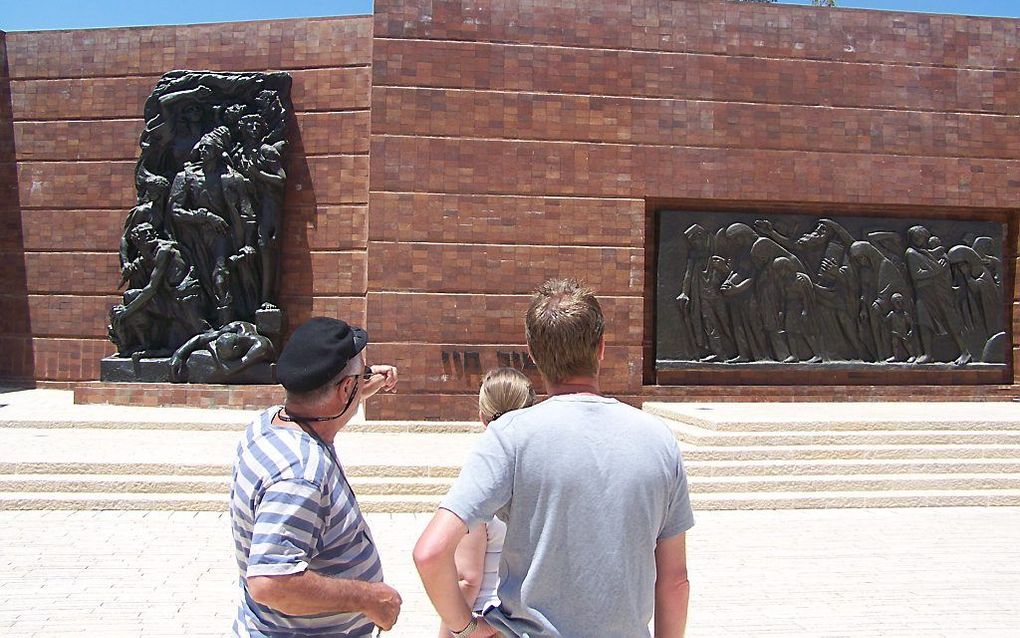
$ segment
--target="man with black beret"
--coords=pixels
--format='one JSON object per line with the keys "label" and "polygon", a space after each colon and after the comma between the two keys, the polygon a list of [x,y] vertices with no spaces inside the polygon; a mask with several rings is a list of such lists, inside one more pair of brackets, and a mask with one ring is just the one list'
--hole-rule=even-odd
{"label": "man with black beret", "polygon": [[397,591],[384,583],[380,560],[372,537],[334,449],[334,437],[354,416],[361,401],[381,390],[393,391],[397,381],[397,369],[389,365],[366,365],[367,332],[336,319],[315,316],[297,328],[286,345],[277,363],[277,378],[286,390],[285,406],[267,409],[248,427],[238,449],[234,467],[230,507],[237,562],[240,569],[241,596],[233,631],[238,636],[272,637],[302,635],[358,637],[369,636],[376,627],[389,631],[396,621],[402,601]]}

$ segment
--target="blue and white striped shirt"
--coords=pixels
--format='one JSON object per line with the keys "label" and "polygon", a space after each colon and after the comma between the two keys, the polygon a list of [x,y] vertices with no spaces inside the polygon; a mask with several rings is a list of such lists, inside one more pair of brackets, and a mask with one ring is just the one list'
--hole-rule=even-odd
{"label": "blue and white striped shirt", "polygon": [[272,425],[271,421],[280,408],[266,410],[249,425],[239,446],[233,472],[230,508],[241,594],[234,630],[235,635],[272,638],[293,635],[333,637],[368,637],[374,628],[373,623],[360,613],[325,614],[310,616],[287,615],[255,602],[247,591],[246,577],[288,575],[310,570],[324,576],[373,582],[383,580],[381,563],[372,537],[349,485],[342,473],[321,445],[304,432]]}

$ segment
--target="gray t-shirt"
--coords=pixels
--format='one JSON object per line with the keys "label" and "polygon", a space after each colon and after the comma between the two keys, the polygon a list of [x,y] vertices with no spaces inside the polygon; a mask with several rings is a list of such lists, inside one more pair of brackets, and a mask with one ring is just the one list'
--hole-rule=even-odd
{"label": "gray t-shirt", "polygon": [[685,472],[676,440],[661,420],[611,398],[577,394],[554,396],[531,408],[511,412],[491,423],[471,453],[456,482],[440,506],[454,513],[471,528],[497,514],[508,526],[500,565],[498,595],[501,605],[485,614],[487,620],[506,634],[523,637],[614,638],[646,637],[653,612],[655,573],[654,552],[657,542],[685,532],[694,525]]}

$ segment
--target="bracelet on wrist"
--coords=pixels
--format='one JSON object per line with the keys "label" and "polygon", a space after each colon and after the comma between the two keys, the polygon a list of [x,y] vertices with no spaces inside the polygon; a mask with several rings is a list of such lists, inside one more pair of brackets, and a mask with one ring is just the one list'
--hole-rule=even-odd
{"label": "bracelet on wrist", "polygon": [[473,615],[466,627],[459,631],[450,631],[452,638],[468,638],[474,631],[477,628],[478,622],[477,616]]}

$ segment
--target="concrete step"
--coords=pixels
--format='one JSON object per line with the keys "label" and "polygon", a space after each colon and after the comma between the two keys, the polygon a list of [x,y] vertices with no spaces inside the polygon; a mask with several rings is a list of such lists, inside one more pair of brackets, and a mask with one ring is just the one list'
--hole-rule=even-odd
{"label": "concrete step", "polygon": [[228,494],[161,494],[137,493],[39,492],[0,492],[0,510],[133,510],[156,511],[226,511],[228,506]]}
{"label": "concrete step", "polygon": [[[125,430],[164,430],[220,432],[240,432],[259,414],[260,410],[221,409],[80,404],[73,403],[73,391],[37,389],[3,393],[0,404],[0,430],[8,428]],[[361,409],[344,431],[368,433],[472,433],[481,431],[481,425],[476,421],[465,422],[399,421],[365,421],[364,412]]]}
{"label": "concrete step", "polygon": [[[217,476],[229,478],[232,472],[231,466],[224,464],[200,464],[202,465],[147,463],[90,463],[0,462],[0,475],[86,475],[93,476],[116,475],[169,476],[179,477],[200,476]],[[345,465],[344,469],[349,477],[406,478],[455,478],[460,471],[460,467],[448,466],[437,467],[418,465]]]}
{"label": "concrete step", "polygon": [[[242,432],[250,421],[250,418],[240,421],[231,420],[215,421],[184,420],[174,421],[130,421],[104,419],[96,420],[74,419],[56,419],[41,417],[40,418],[0,419],[0,428],[16,428],[65,429],[86,428],[112,430],[169,430],[192,431]],[[438,433],[480,433],[483,429],[479,423],[451,421],[447,422],[413,421],[366,421],[351,423],[344,429],[345,433],[378,433],[382,434],[403,433],[433,434]]]}
{"label": "concrete step", "polygon": [[702,494],[715,493],[767,493],[800,492],[885,491],[940,491],[999,490],[1020,489],[1020,474],[999,474],[975,473],[969,474],[935,475],[920,474],[860,475],[771,476],[759,477],[738,476],[722,477],[690,477],[690,488],[692,493]]}
{"label": "concrete step", "polygon": [[[685,453],[685,465],[691,477],[837,475],[888,474],[925,474],[934,475],[960,473],[1020,473],[1020,458],[925,458],[903,459],[870,458],[783,460],[695,460],[705,454],[700,450]],[[217,465],[102,463],[20,463],[0,462],[0,475],[11,475],[28,479],[36,475],[86,475],[96,478],[112,475],[135,475],[141,478],[170,476],[179,478],[215,476],[227,479],[231,473],[231,467],[225,464]],[[392,479],[415,478],[456,478],[461,468],[453,466],[434,467],[419,465],[345,465],[345,471],[350,478],[381,478]]]}
{"label": "concrete step", "polygon": [[1020,403],[1000,402],[940,403],[936,406],[925,403],[842,403],[834,404],[804,403],[777,404],[749,403],[711,403],[707,404],[687,403],[647,402],[642,405],[643,410],[671,422],[683,423],[715,431],[771,432],[800,431],[946,430],[1020,430]]}
{"label": "concrete step", "polygon": [[1020,460],[1020,445],[976,444],[954,445],[927,445],[801,445],[723,446],[688,448],[683,450],[684,459],[688,461],[760,461],[821,460],[825,461],[855,459],[883,460],[930,459],[955,460],[962,459],[995,459]]}
{"label": "concrete step", "polygon": [[863,459],[797,460],[693,461],[685,456],[685,465],[690,477],[767,476],[798,476],[831,475],[846,476],[876,474],[923,474],[935,476],[958,473],[1020,473],[1020,459],[927,459]]}
{"label": "concrete step", "polygon": [[[167,494],[153,493],[142,493],[38,492],[0,492],[0,511],[29,510],[129,510],[156,511],[228,511],[228,495],[224,493]],[[366,513],[402,513],[433,512],[438,505],[441,497],[432,495],[358,495],[359,507]]]}
{"label": "concrete step", "polygon": [[[169,494],[223,494],[230,492],[230,475],[204,476],[110,475],[43,474],[15,474],[11,475],[0,475],[0,492],[136,493]],[[350,480],[352,488],[358,496],[367,495],[445,495],[452,484],[451,478],[421,478],[377,477],[367,478],[351,476]]]}
{"label": "concrete step", "polygon": [[[706,477],[691,473],[690,482],[692,493],[750,493],[840,491],[878,491],[1008,489],[1020,489],[1020,473],[968,473],[935,475],[927,474],[877,474],[770,476],[726,476]],[[229,476],[80,475],[68,474],[19,474],[15,475],[0,475],[0,493],[48,493],[171,494],[175,495],[198,494],[227,494],[230,488]],[[452,478],[351,477],[351,484],[357,496],[444,496],[452,485]]]}
{"label": "concrete step", "polygon": [[691,495],[694,510],[744,510],[799,509],[877,508],[894,507],[961,507],[1020,506],[1020,490],[1013,489],[960,491],[953,490],[909,491],[873,491],[827,492],[736,493]]}
{"label": "concrete step", "polygon": [[111,494],[132,493],[170,494],[175,495],[200,494],[227,494],[230,488],[230,475],[203,476],[116,475],[42,474],[15,474],[13,475],[0,475],[0,493],[107,493]]}
{"label": "concrete step", "polygon": [[979,444],[1020,446],[1020,430],[983,430],[979,431],[957,430],[916,430],[836,431],[792,431],[736,432],[708,430],[697,426],[674,422],[670,425],[679,440],[693,446],[761,446],[768,445],[785,446],[804,445],[827,446],[868,445],[946,445]]}
{"label": "concrete step", "polygon": [[[692,505],[698,510],[867,508],[888,507],[927,507],[1020,506],[1020,489],[983,489],[978,490],[873,491],[692,494]],[[160,511],[226,511],[228,506],[226,494],[114,494],[92,493],[13,493],[0,493],[0,510],[137,510]],[[426,513],[435,511],[440,499],[436,496],[359,495],[360,508],[367,513]]]}
{"label": "concrete step", "polygon": [[[0,461],[7,463],[71,463],[118,464],[231,466],[242,433],[215,431],[81,429],[14,428],[0,429]],[[461,465],[479,435],[470,433],[439,433],[415,435],[351,432],[344,431],[336,438],[336,446],[345,466],[364,466],[409,465],[431,467],[452,467]],[[137,473],[132,469],[120,473]]]}

